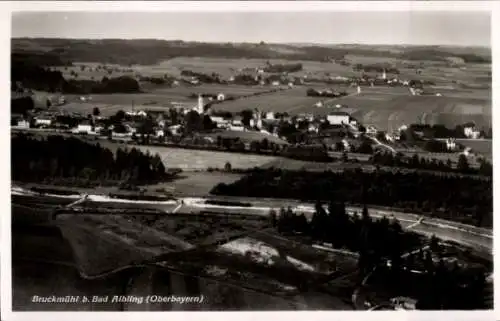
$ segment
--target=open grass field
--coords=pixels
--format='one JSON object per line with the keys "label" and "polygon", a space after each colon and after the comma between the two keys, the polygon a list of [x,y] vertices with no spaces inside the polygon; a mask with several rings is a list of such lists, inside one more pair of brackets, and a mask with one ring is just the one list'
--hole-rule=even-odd
{"label": "open grass field", "polygon": [[[234,112],[239,112],[246,109],[252,109],[257,108],[262,111],[287,112],[290,114],[295,114],[300,110],[311,112],[316,102],[329,100],[328,98],[314,97],[309,97],[306,95],[307,87],[298,87],[274,93],[265,94],[240,100],[232,101],[228,101],[214,106],[214,110],[220,110]],[[349,92],[354,92],[354,88],[344,88]],[[329,87],[324,85],[321,87]],[[336,89],[339,86],[335,86]]]}
{"label": "open grass field", "polygon": [[[165,166],[169,168],[180,168],[187,171],[192,170],[202,170],[210,167],[223,169],[227,161],[231,164],[233,169],[241,169],[258,167],[276,158],[271,156],[244,154],[210,151],[182,149],[180,148],[172,148],[153,146],[128,146],[128,148],[134,147],[144,152],[148,152],[153,155],[158,153],[164,162]],[[101,146],[108,148],[114,151],[119,147],[126,147],[126,145],[116,144],[102,141],[104,142],[100,142]]]}
{"label": "open grass field", "polygon": [[160,188],[182,195],[209,195],[214,186],[220,183],[230,184],[240,179],[244,175],[240,174],[220,172],[196,172],[194,173],[182,173],[179,178],[171,182],[148,186],[148,190],[154,190]]}
{"label": "open grass field", "polygon": [[457,139],[457,143],[459,143],[467,147],[469,147],[475,152],[479,153],[483,155],[488,159],[492,159],[493,155],[493,144],[492,140],[486,140],[480,139],[482,140],[461,139]]}

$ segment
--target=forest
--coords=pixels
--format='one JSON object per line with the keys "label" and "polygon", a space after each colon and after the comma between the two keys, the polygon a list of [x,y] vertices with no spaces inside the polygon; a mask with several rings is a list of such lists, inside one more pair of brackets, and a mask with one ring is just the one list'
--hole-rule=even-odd
{"label": "forest", "polygon": [[[456,262],[450,265],[445,262],[446,250],[436,237],[426,238],[410,231],[404,230],[397,220],[384,217],[379,219],[371,219],[366,203],[363,207],[362,213],[349,216],[346,211],[345,202],[341,201],[328,201],[327,210],[321,202],[316,202],[315,210],[311,219],[307,220],[304,214],[295,213],[290,209],[281,208],[279,212],[271,211],[269,217],[273,226],[282,234],[288,235],[293,234],[310,238],[312,242],[328,243],[338,249],[344,249],[358,253],[358,268],[362,279],[377,267],[373,278],[380,282],[379,286],[401,293],[401,284],[412,285],[411,289],[405,290],[417,299],[419,309],[473,309],[484,308],[485,274],[488,266],[473,268],[469,266],[459,266]],[[416,275],[408,271],[417,269],[422,272]],[[390,261],[390,267],[384,262]]]}
{"label": "forest", "polygon": [[398,210],[421,214],[479,226],[492,227],[493,188],[492,181],[470,177],[461,177],[443,174],[439,176],[433,173],[374,170],[374,172],[364,172],[361,168],[351,169],[346,169],[342,172],[327,171],[323,172],[293,171],[270,168],[272,169],[256,169],[239,180],[229,185],[222,183],[215,186],[211,192],[216,195],[283,198],[296,199],[306,201],[341,199],[351,204],[367,204],[397,208]]}
{"label": "forest", "polygon": [[[316,45],[297,45],[257,43],[213,43],[187,42],[179,40],[168,41],[164,40],[142,39],[131,40],[117,39],[90,40],[72,39],[53,39],[49,38],[37,39],[15,38],[11,41],[13,52],[21,52],[28,43],[28,48],[44,48],[43,56],[56,56],[62,65],[72,62],[93,62],[124,65],[153,65],[163,61],[177,57],[200,57],[273,59],[315,61],[342,61],[347,54],[371,57],[396,58],[405,60],[426,61],[444,61],[449,57],[461,57],[465,62],[484,63],[491,63],[491,54],[482,53],[475,48],[460,48],[461,52],[457,54],[455,49],[424,46],[416,47],[400,47],[396,51],[379,46],[359,46],[350,48]],[[57,62],[51,57],[50,61]],[[41,49],[39,55],[43,55]]]}
{"label": "forest", "polygon": [[24,182],[64,184],[81,186],[112,185],[119,183],[131,183],[137,185],[155,183],[170,178],[159,155],[152,156],[144,153],[134,148],[130,149],[118,149],[115,156],[109,149],[101,147],[98,143],[94,144],[85,142],[76,138],[68,138],[60,136],[49,136],[45,138],[36,138],[22,134],[12,136],[11,143],[12,180]]}
{"label": "forest", "polygon": [[63,93],[72,94],[110,93],[135,93],[140,92],[140,87],[138,82],[133,78],[125,76],[111,78],[105,77],[100,81],[94,80],[78,80],[76,79],[66,80],[63,76],[62,72],[49,69],[43,65],[39,65],[39,59],[32,60],[31,56],[28,57],[12,55],[11,68],[11,91],[20,82],[24,88],[49,92],[55,92],[59,91]]}

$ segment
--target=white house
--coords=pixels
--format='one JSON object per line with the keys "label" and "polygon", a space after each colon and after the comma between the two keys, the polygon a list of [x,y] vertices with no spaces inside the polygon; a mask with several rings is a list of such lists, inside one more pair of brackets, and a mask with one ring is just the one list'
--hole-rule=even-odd
{"label": "white house", "polygon": [[313,132],[318,133],[319,131],[319,126],[316,124],[309,124],[308,127],[308,132]]}
{"label": "white house", "polygon": [[174,125],[169,127],[168,128],[168,129],[172,135],[179,135],[181,130],[182,125]]}
{"label": "white house", "polygon": [[210,116],[211,121],[215,123],[216,124],[218,128],[225,128],[229,126],[230,122],[222,117],[218,116]]}
{"label": "white house", "polygon": [[228,130],[237,131],[245,131],[245,129],[243,125],[241,124],[232,124],[228,129]]}
{"label": "white house", "polygon": [[275,118],[274,112],[266,112],[265,117],[265,119],[270,120],[274,120]]}
{"label": "white house", "polygon": [[35,125],[43,125],[50,126],[52,123],[52,119],[50,118],[42,117],[38,117],[36,118],[35,119]]}
{"label": "white house", "polygon": [[351,118],[349,114],[347,113],[338,112],[327,115],[327,121],[332,125],[338,125],[345,124],[347,125],[350,121]]}
{"label": "white house", "polygon": [[93,132],[91,124],[88,122],[85,122],[78,124],[77,129],[76,131],[79,133],[84,133],[89,134]]}
{"label": "white house", "polygon": [[448,150],[452,151],[456,149],[456,144],[455,139],[452,138],[448,138],[446,141],[446,145]]}
{"label": "white house", "polygon": [[243,126],[242,120],[238,118],[236,118],[232,120],[231,125],[234,126]]}
{"label": "white house", "polygon": [[279,86],[280,84],[280,82],[278,81],[274,81],[270,84],[272,84],[272,86]]}
{"label": "white house", "polygon": [[134,116],[145,117],[147,116],[147,113],[145,111],[139,110],[141,111],[127,111],[126,114],[130,116]]}
{"label": "white house", "polygon": [[467,126],[469,127],[464,127],[464,135],[468,138],[476,139],[479,138],[480,132],[475,129],[474,127],[471,127]]}
{"label": "white house", "polygon": [[260,119],[251,119],[250,122],[250,126],[253,127],[262,128],[262,120]]}
{"label": "white house", "polygon": [[21,129],[26,129],[30,128],[30,123],[27,121],[23,119],[18,121],[16,126],[14,127]]}
{"label": "white house", "polygon": [[160,138],[160,137],[164,137],[165,135],[164,130],[162,129],[157,129],[155,133],[155,137]]}

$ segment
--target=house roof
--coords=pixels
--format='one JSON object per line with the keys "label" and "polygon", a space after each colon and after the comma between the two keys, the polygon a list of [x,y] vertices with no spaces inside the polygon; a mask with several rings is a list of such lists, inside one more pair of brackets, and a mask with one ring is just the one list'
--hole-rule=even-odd
{"label": "house roof", "polygon": [[90,120],[85,119],[85,120],[80,121],[79,124],[80,125],[91,125],[91,124]]}
{"label": "house roof", "polygon": [[334,111],[336,112],[331,112],[327,115],[330,116],[350,116],[350,114],[346,112],[338,111]]}

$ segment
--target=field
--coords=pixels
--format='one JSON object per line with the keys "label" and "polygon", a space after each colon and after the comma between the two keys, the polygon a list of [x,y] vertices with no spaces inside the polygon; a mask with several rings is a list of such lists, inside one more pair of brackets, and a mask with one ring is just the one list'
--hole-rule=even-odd
{"label": "field", "polygon": [[220,183],[230,184],[240,179],[243,175],[239,174],[220,172],[195,172],[193,173],[182,173],[179,178],[171,182],[154,185],[150,185],[146,188],[153,191],[160,188],[170,191],[178,195],[209,195],[214,186]]}
{"label": "field", "polygon": [[[243,97],[271,90],[272,88],[260,86],[219,85],[218,85],[205,84],[198,86],[189,86],[181,85],[174,87],[156,87],[144,93],[117,94],[91,94],[91,101],[82,102],[79,95],[64,95],[68,103],[58,108],[72,112],[87,113],[91,113],[94,107],[99,107],[103,116],[115,114],[118,110],[128,111],[132,110],[132,106],[137,110],[163,110],[176,104],[180,104],[189,108],[197,105],[197,98],[190,96],[204,93],[209,94],[215,94],[222,93],[228,96],[239,97]],[[37,92],[36,97],[43,97],[38,100],[51,95],[46,93]]]}
{"label": "field", "polygon": [[[346,105],[352,110],[351,115],[366,126],[372,125],[381,130],[392,131],[405,124],[417,123],[434,124],[442,124],[453,129],[456,125],[463,124],[467,122],[474,122],[479,128],[483,127],[487,128],[491,126],[491,101],[486,99],[463,98],[440,96],[412,96],[403,94],[389,93],[385,92],[371,93],[365,91],[358,95],[354,95],[342,98],[339,102]],[[308,112],[312,112],[325,115],[331,110],[327,108],[320,108],[311,107],[307,108],[293,110],[295,113]]]}
{"label": "field", "polygon": [[[196,99],[188,97],[194,93],[222,93],[235,96],[250,96],[245,98],[226,102],[216,105],[213,109],[234,112],[257,108],[264,111],[286,112],[293,114],[308,112],[323,116],[333,109],[325,107],[318,108],[313,106],[322,98],[305,96],[308,87],[330,87],[340,90],[345,90],[352,95],[339,99],[326,99],[330,104],[345,104],[353,111],[352,115],[365,125],[373,125],[382,130],[393,130],[404,124],[415,123],[442,124],[449,127],[471,121],[475,122],[478,127],[491,127],[491,66],[487,64],[467,64],[463,66],[452,66],[444,62],[432,61],[423,61],[422,73],[418,75],[418,79],[436,82],[436,86],[426,86],[426,90],[443,95],[441,96],[411,96],[406,88],[364,87],[360,95],[354,94],[355,88],[335,85],[309,85],[251,97],[253,93],[270,91],[273,87],[265,86],[205,85],[194,87],[181,85],[173,88],[164,88],[154,85],[148,93],[134,94],[122,94],[92,95],[92,104],[80,103],[77,97],[67,97],[71,102],[65,109],[87,113],[95,106],[99,107],[104,115],[112,114],[119,110],[130,110],[133,103],[137,109],[155,109],[170,106],[172,102],[184,103],[188,106],[196,104]],[[130,67],[114,65],[106,65],[114,69],[111,76],[125,75],[134,76],[163,76],[167,74],[178,78],[183,70],[207,73],[217,73],[227,78],[239,73],[246,68],[253,69],[265,67],[266,59],[234,59],[216,58],[178,57],[148,66],[135,65]],[[352,67],[330,62],[274,60],[269,60],[270,64],[287,63],[302,63],[304,69],[292,75],[318,78],[328,76],[359,76],[361,72],[355,72]],[[414,69],[406,66],[410,62],[387,57],[347,55],[346,60],[353,64],[391,63],[399,67],[399,79],[413,79],[417,77]],[[107,75],[106,71],[96,69],[98,64],[82,63],[74,66],[60,69],[66,77],[71,78],[73,71],[78,73],[78,78],[90,78],[99,79]],[[376,72],[368,75],[377,76]]]}
{"label": "field", "polygon": [[[339,101],[340,104],[343,99],[332,99],[317,97],[309,97],[305,95],[308,87],[303,86],[273,93],[265,94],[240,100],[232,101],[228,101],[214,106],[214,110],[219,110],[233,112],[239,112],[246,109],[252,109],[257,108],[262,111],[285,112],[292,114],[296,114],[300,112],[312,112],[316,113],[314,105],[320,101]],[[341,89],[338,85],[332,86],[326,85],[322,85],[321,88],[333,87],[339,90],[345,90],[350,93],[354,93],[354,88],[348,88],[343,85]],[[317,85],[309,87],[318,87]]]}
{"label": "field", "polygon": [[[150,146],[128,146],[128,148],[134,147],[144,152],[148,152],[153,155],[158,153],[164,162],[166,167],[171,168],[180,168],[187,171],[194,170],[202,170],[210,167],[223,169],[226,163],[229,162],[233,169],[241,169],[258,167],[276,158],[272,156],[254,155],[211,151],[195,150]],[[125,145],[113,144],[106,142],[100,142],[101,146],[109,148],[113,151],[120,147],[125,147]]]}
{"label": "field", "polygon": [[461,139],[457,139],[457,143],[459,143],[467,147],[469,147],[474,151],[483,155],[490,159],[492,159],[493,155],[493,145],[492,140],[479,140]]}

